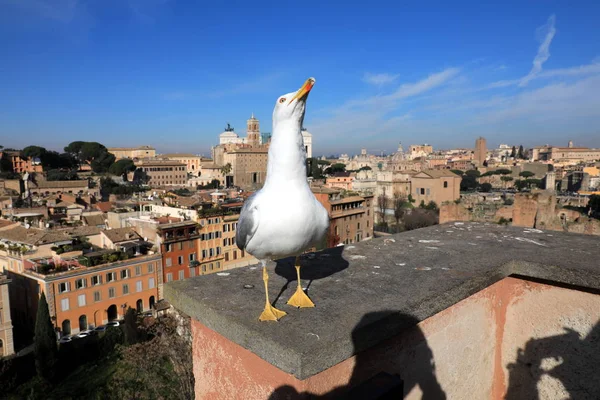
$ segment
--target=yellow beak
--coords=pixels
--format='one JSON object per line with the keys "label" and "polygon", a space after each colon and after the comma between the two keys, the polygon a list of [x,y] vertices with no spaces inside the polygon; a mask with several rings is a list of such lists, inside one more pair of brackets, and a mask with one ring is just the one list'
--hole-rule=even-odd
{"label": "yellow beak", "polygon": [[315,79],[311,77],[306,80],[306,81],[302,86],[297,92],[295,96],[288,102],[288,106],[292,101],[296,100],[301,99],[308,95],[308,94],[314,85],[316,81]]}

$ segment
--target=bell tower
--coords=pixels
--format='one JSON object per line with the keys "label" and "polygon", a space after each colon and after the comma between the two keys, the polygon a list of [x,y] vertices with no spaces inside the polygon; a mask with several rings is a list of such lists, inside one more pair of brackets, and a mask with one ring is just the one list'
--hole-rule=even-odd
{"label": "bell tower", "polygon": [[257,147],[260,143],[260,127],[258,119],[255,118],[253,112],[251,118],[247,120],[247,136],[246,143]]}

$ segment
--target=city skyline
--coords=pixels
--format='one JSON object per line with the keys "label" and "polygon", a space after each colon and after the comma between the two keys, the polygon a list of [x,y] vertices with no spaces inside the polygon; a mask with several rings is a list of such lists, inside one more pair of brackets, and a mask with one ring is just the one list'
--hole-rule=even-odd
{"label": "city skyline", "polygon": [[[309,101],[305,126],[314,136],[314,154],[358,153],[362,146],[373,152],[394,152],[399,141],[407,145],[426,142],[437,148],[473,147],[475,137],[486,136],[489,148],[501,143],[531,146],[547,144],[565,146],[570,139],[580,146],[598,147],[600,112],[600,48],[592,37],[600,5],[591,2],[575,11],[557,3],[522,7],[516,3],[502,7],[463,3],[469,12],[439,4],[437,14],[422,9],[386,4],[368,9],[348,5],[341,11],[326,5],[293,5],[270,15],[260,3],[248,8],[203,10],[183,1],[108,3],[70,1],[58,2],[1,0],[0,5],[0,42],[7,58],[0,70],[0,78],[5,94],[0,100],[0,129],[5,147],[22,147],[34,144],[58,150],[73,140],[94,140],[110,146],[154,145],[159,152],[189,152],[207,154],[228,121],[244,135],[245,120],[254,112],[264,131],[270,131],[271,111],[276,96],[296,89],[307,76],[314,75],[318,81]],[[309,6],[311,22],[300,26],[292,21],[304,14]]]}

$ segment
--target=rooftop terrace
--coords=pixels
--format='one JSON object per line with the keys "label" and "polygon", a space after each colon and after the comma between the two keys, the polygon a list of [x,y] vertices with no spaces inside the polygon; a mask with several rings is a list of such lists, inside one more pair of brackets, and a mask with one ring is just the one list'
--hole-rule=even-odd
{"label": "rooftop terrace", "polygon": [[[254,266],[166,284],[164,296],[174,307],[191,316],[194,321],[195,370],[206,382],[196,387],[197,395],[210,393],[210,373],[202,369],[202,363],[218,361],[206,357],[211,352],[195,339],[199,336],[216,343],[227,342],[221,350],[230,349],[229,356],[251,360],[263,368],[272,368],[279,381],[299,390],[310,390],[322,394],[331,389],[325,382],[360,383],[347,365],[366,359],[360,355],[380,352],[370,363],[371,373],[377,364],[398,372],[405,384],[404,393],[410,392],[411,372],[396,362],[386,361],[392,354],[381,349],[406,334],[419,328],[420,336],[431,349],[427,354],[435,354],[439,382],[448,393],[467,395],[470,385],[485,387],[482,392],[499,399],[507,390],[507,361],[515,354],[505,342],[513,337],[531,338],[549,333],[549,324],[560,329],[575,324],[583,338],[600,319],[600,265],[600,250],[596,237],[486,224],[456,222],[417,230],[309,255],[303,259],[302,278],[309,295],[316,305],[314,309],[294,309],[285,304],[295,288],[295,272],[290,258],[269,266],[271,301],[289,314],[277,323],[262,323],[256,320],[265,302],[260,269]],[[275,398],[287,398],[250,369],[245,376],[266,393],[272,391]],[[532,293],[533,298],[550,289],[560,290],[543,301],[526,302],[526,294]],[[515,316],[511,314],[520,301],[533,305]],[[490,376],[482,377],[475,370],[488,371]],[[528,328],[515,328],[517,319]],[[401,346],[393,351],[399,354],[406,350]],[[543,315],[551,318],[535,324]],[[412,368],[425,368],[420,364],[412,364]],[[366,372],[359,381],[368,381]],[[427,384],[421,384],[421,390],[426,392]],[[561,307],[572,307],[567,313]]]}

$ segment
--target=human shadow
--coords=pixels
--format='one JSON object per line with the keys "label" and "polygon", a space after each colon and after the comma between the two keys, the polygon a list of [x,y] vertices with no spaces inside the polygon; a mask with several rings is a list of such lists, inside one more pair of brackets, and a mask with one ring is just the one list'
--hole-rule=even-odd
{"label": "human shadow", "polygon": [[[313,281],[328,277],[348,268],[349,264],[342,256],[344,246],[339,246],[331,248],[315,253],[304,254],[301,258],[301,280],[308,281],[305,291],[310,298],[309,289]],[[291,283],[297,281],[297,276],[295,266],[295,257],[289,257],[276,261],[275,273],[280,276],[286,279],[286,283],[275,298],[272,304],[276,304],[280,297],[288,288]]]}
{"label": "human shadow", "polygon": [[[328,400],[332,399],[353,400],[382,400],[401,399],[418,385],[422,393],[422,399],[429,400],[446,399],[446,395],[437,379],[433,354],[422,331],[418,325],[418,320],[412,316],[395,311],[385,310],[364,315],[351,333],[354,350],[355,364],[347,384],[339,386],[324,394],[316,394],[308,392],[298,392],[294,387],[287,385],[278,388],[270,395],[269,400]],[[381,331],[389,338],[381,341]],[[379,334],[374,334],[374,330],[378,330]]]}
{"label": "human shadow", "polygon": [[[509,379],[505,400],[534,400],[546,398],[540,391],[538,385],[543,376],[548,376],[559,380],[567,393],[569,399],[577,400],[590,399],[600,399],[600,321],[598,321],[590,333],[582,338],[577,331],[567,328],[563,334],[537,339],[530,339],[526,344],[524,349],[518,349],[515,362],[507,365],[509,372]],[[565,398],[564,394],[552,392],[554,397]]]}

